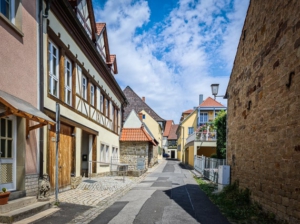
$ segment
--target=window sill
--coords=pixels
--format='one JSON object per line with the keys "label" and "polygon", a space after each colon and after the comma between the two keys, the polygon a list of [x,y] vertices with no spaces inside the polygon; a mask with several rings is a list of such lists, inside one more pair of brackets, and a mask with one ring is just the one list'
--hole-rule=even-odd
{"label": "window sill", "polygon": [[106,162],[100,162],[100,167],[106,167],[110,166],[110,164]]}
{"label": "window sill", "polygon": [[0,19],[2,20],[14,30],[19,36],[24,37],[24,35],[22,31],[12,23],[1,13],[0,14]]}

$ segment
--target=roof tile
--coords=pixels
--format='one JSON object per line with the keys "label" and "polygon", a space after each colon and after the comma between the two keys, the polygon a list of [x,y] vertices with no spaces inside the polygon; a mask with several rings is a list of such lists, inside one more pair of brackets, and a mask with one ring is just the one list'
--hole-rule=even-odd
{"label": "roof tile", "polygon": [[173,123],[173,121],[171,120],[167,120],[166,122],[165,129],[163,135],[163,137],[168,137],[170,132],[171,127]]}
{"label": "roof tile", "polygon": [[170,133],[168,137],[168,140],[177,140],[177,136],[176,132],[179,125],[172,125],[170,131]]}
{"label": "roof tile", "polygon": [[210,97],[207,98],[207,99],[202,102],[199,106],[200,107],[225,107],[225,106],[215,100]]}
{"label": "roof tile", "polygon": [[151,137],[145,130],[144,127],[140,127],[142,128],[123,128],[121,134],[120,141],[135,141],[150,142],[154,145],[156,145],[156,144]]}

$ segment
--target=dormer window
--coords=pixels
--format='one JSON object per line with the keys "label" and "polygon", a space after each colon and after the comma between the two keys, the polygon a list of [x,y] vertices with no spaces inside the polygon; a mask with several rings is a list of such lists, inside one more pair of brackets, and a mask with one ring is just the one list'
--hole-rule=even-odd
{"label": "dormer window", "polygon": [[100,54],[105,62],[106,62],[106,52],[104,38],[103,32],[102,32],[99,37],[97,43],[97,49]]}
{"label": "dormer window", "polygon": [[90,22],[89,15],[87,7],[87,5],[86,1],[82,1],[78,4],[77,9],[77,17],[80,22],[84,28],[90,38],[92,39],[92,34]]}

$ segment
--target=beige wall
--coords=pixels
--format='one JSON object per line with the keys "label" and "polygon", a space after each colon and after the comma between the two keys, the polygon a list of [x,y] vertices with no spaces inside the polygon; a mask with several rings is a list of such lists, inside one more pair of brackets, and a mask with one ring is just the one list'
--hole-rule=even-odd
{"label": "beige wall", "polygon": [[[193,126],[195,131],[197,127],[197,110],[196,110],[185,120],[177,127],[181,129],[180,136],[178,136],[178,146],[180,143],[181,147],[181,155],[186,156],[185,149],[186,140],[188,136],[188,128]],[[189,158],[185,158],[186,161]],[[194,152],[193,155],[194,157]]]}
{"label": "beige wall", "polygon": [[144,110],[142,110],[141,113],[145,114],[145,119],[143,119],[143,121],[147,126],[150,130],[153,135],[158,142],[158,144],[161,148],[162,146],[162,131],[160,126],[157,121],[156,121]]}
{"label": "beige wall", "polygon": [[[0,85],[0,89],[26,101],[38,108],[38,96],[37,89],[38,91],[37,46],[37,35],[38,27],[36,19],[36,0],[30,1],[22,1],[23,8],[21,5],[19,13],[21,24],[18,24],[19,29],[7,22],[0,16],[0,35],[1,39],[0,44],[0,50],[1,54],[0,61],[0,74],[1,80]],[[22,146],[26,152],[26,174],[32,174],[37,173],[37,149],[38,145],[37,130],[35,130],[30,132],[30,138],[25,141],[25,145]]]}
{"label": "beige wall", "polygon": [[[264,209],[274,214],[280,219],[284,219],[291,223],[300,223],[300,128],[299,116],[300,100],[300,25],[299,11],[300,7],[300,1],[295,0],[289,1],[252,1],[251,0],[228,87],[228,123],[227,159],[231,169],[231,181],[239,180],[241,187],[250,189],[252,199],[261,204]],[[287,87],[292,71],[291,86]]]}
{"label": "beige wall", "polygon": [[[65,29],[62,25],[53,14],[50,10],[49,16],[51,30],[52,29],[58,34],[60,34],[60,38],[65,44],[70,46],[70,50],[73,55],[77,55],[77,59],[84,64],[84,68],[93,76],[96,82],[100,84],[103,88],[109,95],[119,108],[121,108],[121,103],[95,69],[69,33]],[[111,156],[112,147],[118,148],[118,152],[120,152],[119,141],[119,135],[116,134],[94,122],[79,113],[75,112],[67,107],[60,105],[60,111],[61,115],[69,119],[87,127],[97,132],[98,132],[97,141],[96,153],[96,157],[99,162],[100,158],[100,150],[101,144],[109,145],[110,154]],[[76,129],[76,176],[80,176],[81,152],[81,145],[82,131],[78,126]],[[47,95],[48,87],[48,83],[49,82],[45,81],[44,86],[44,103],[46,108],[52,111],[55,111],[56,105],[56,101],[52,100]],[[105,172],[109,171],[109,166],[100,166],[98,162],[96,172]],[[45,27],[44,32],[44,48],[47,49],[48,41],[48,36],[46,32],[47,23],[44,23]],[[44,54],[44,66],[47,65],[48,53],[45,49]],[[48,80],[48,75],[47,66],[46,66],[44,76],[45,80]],[[44,155],[47,150],[47,147],[44,143]],[[44,139],[47,140],[47,135]],[[74,88],[72,91],[76,91]],[[44,165],[46,162],[44,159]],[[44,167],[48,167],[45,164]]]}

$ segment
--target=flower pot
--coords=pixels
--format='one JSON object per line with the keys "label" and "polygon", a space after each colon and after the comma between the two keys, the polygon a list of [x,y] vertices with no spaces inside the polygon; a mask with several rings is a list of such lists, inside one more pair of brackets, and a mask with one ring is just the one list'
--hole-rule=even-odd
{"label": "flower pot", "polygon": [[0,193],[0,205],[3,205],[8,203],[8,199],[9,199],[10,192],[6,192],[4,193]]}

